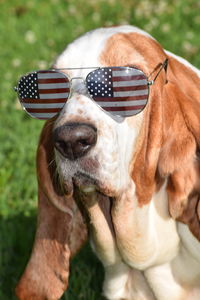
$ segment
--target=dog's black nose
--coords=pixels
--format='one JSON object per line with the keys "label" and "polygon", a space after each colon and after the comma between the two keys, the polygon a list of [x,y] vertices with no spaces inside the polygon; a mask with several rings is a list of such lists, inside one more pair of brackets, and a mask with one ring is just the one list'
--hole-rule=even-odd
{"label": "dog's black nose", "polygon": [[71,124],[66,124],[62,126],[55,129],[53,134],[54,136],[54,145],[57,150],[66,158],[71,159],[69,160],[74,160],[83,156],[96,144],[97,138],[97,129],[91,125],[78,123],[69,123]]}

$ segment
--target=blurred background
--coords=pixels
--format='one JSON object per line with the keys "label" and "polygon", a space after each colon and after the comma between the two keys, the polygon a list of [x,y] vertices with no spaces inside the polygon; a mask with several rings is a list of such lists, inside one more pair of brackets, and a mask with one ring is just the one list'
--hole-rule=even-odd
{"label": "blurred background", "polygon": [[[31,251],[36,226],[37,204],[37,186],[35,172],[35,156],[39,134],[44,122],[32,119],[22,111],[13,88],[19,77],[25,73],[33,70],[49,68],[57,55],[65,48],[67,44],[80,35],[87,31],[98,27],[122,24],[133,24],[149,32],[167,49],[185,58],[198,67],[200,67],[200,39],[199,35],[200,27],[200,0],[126,0],[122,1],[114,0],[6,0],[0,0],[0,138],[0,300],[11,300],[16,299],[14,295],[13,290],[25,266]],[[62,299],[73,300],[100,300],[103,271],[101,265],[93,255],[87,244],[73,261],[69,288]]]}

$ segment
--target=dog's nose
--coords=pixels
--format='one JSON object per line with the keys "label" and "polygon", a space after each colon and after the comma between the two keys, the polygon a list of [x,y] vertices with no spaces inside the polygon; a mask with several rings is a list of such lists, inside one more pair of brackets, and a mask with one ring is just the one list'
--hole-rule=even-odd
{"label": "dog's nose", "polygon": [[74,160],[83,156],[96,144],[97,138],[97,129],[94,127],[90,125],[86,124],[74,123],[69,123],[71,124],[66,124],[62,126],[55,129],[53,134],[54,138],[54,145],[57,150],[66,158],[71,159],[69,160]]}

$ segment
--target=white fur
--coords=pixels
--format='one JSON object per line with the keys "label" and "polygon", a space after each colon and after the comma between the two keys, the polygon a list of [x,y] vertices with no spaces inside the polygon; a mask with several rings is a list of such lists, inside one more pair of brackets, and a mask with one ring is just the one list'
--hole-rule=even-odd
{"label": "white fur", "polygon": [[[179,244],[179,239],[176,230],[176,223],[169,217],[167,196],[165,192],[165,184],[162,188],[154,197],[150,203],[139,208],[133,185],[129,184],[129,189],[123,196],[126,200],[120,199],[119,204],[114,204],[113,211],[113,221],[116,233],[116,238],[120,252],[124,260],[131,266],[140,270],[144,270],[150,267],[158,264],[162,264],[173,259],[177,255]],[[126,226],[121,226],[121,222],[123,222],[124,217],[127,213],[127,206],[128,208],[128,217],[126,220]],[[118,209],[117,213],[114,212]]]}
{"label": "white fur", "polygon": [[[123,120],[114,118],[99,107],[88,95],[83,81],[90,70],[80,69],[78,70],[64,70],[71,77],[82,77],[83,79],[72,79],[72,89],[70,97],[55,123],[55,128],[60,126],[67,122],[74,122],[80,119],[90,123],[97,128],[98,134],[97,144],[86,156],[73,162],[65,159],[56,151],[56,160],[59,173],[64,181],[70,181],[72,177],[76,177],[78,171],[89,175],[100,182],[100,191],[109,191],[109,196],[113,196],[117,199],[112,208],[112,216],[116,237],[112,234],[98,203],[98,187],[88,185],[83,187],[82,191],[89,194],[94,204],[91,206],[85,203],[91,222],[91,241],[93,248],[105,267],[104,295],[110,300],[200,300],[200,246],[185,225],[177,223],[169,217],[168,204],[165,184],[159,192],[155,194],[151,202],[143,207],[139,207],[134,183],[131,179],[129,167],[134,154],[133,150],[139,134],[143,117],[143,113],[133,117],[130,122],[127,118]],[[107,29],[103,28],[89,32],[72,43],[66,49],[58,58],[55,64],[56,68],[91,67],[101,66],[99,59],[109,37],[118,32],[136,32],[150,37],[149,35],[135,27],[129,26],[122,26]],[[92,171],[84,164],[87,159],[93,159],[98,161],[100,166],[98,170]],[[175,56],[174,57],[197,72],[200,72],[184,60]]]}

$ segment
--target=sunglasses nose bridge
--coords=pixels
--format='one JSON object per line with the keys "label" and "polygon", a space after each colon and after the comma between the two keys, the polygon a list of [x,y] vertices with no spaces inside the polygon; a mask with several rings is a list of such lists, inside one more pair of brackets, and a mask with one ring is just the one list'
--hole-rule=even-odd
{"label": "sunglasses nose bridge", "polygon": [[72,81],[75,79],[79,79],[83,81],[84,81],[86,80],[82,77],[81,76],[77,77],[72,77],[71,80]]}
{"label": "sunglasses nose bridge", "polygon": [[75,92],[80,94],[84,94],[88,92],[88,91],[85,78],[81,77],[73,77],[72,79],[71,77],[70,84],[71,94],[75,93]]}

